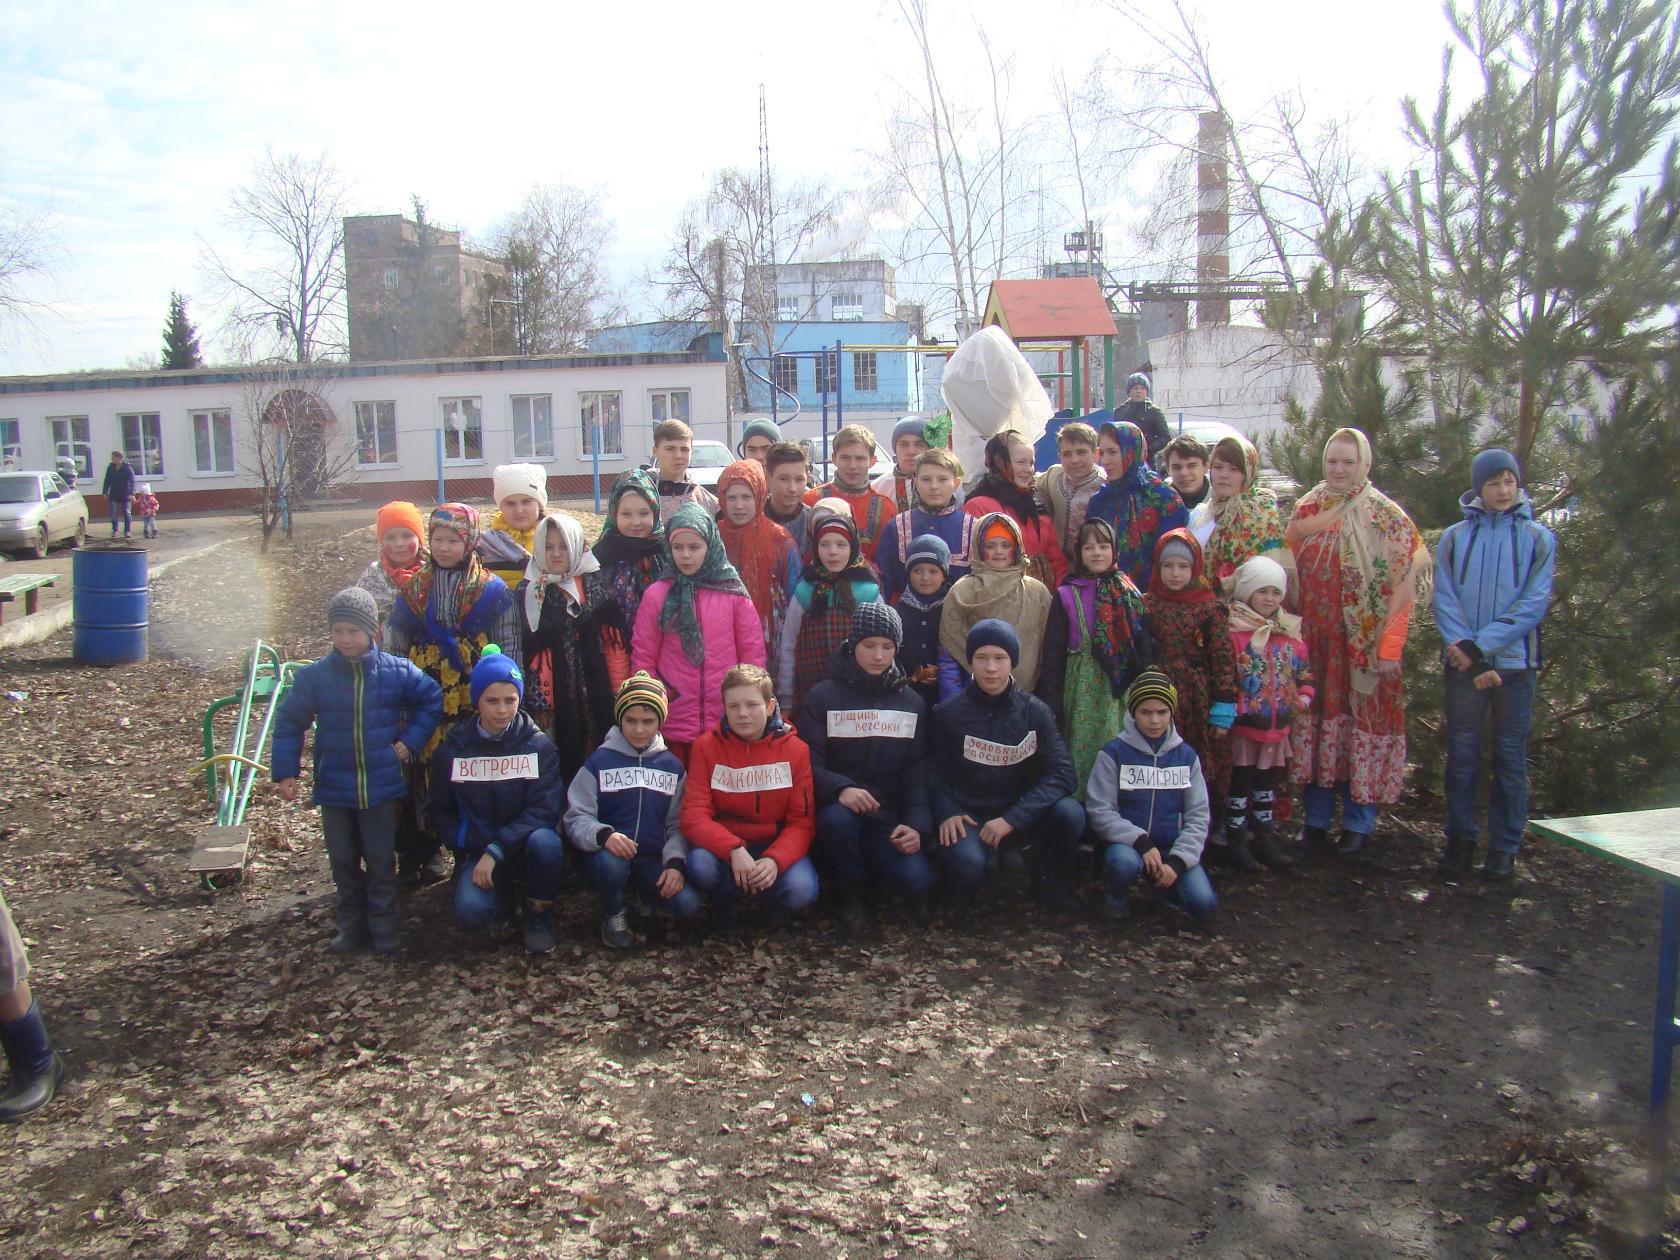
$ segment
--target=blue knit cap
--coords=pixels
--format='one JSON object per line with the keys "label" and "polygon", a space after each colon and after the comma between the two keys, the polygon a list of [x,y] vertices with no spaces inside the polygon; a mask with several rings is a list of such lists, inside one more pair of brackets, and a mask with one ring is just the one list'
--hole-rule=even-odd
{"label": "blue knit cap", "polygon": [[995,618],[987,618],[978,622],[969,630],[965,645],[965,651],[971,662],[975,652],[982,647],[998,647],[1004,649],[1009,656],[1012,666],[1018,666],[1020,655],[1020,643],[1018,634],[1008,622]]}
{"label": "blue knit cap", "polygon": [[906,416],[896,423],[892,431],[891,445],[895,454],[899,439],[908,436],[916,437],[925,440],[925,420],[921,418]]}
{"label": "blue knit cap", "polygon": [[503,654],[498,645],[488,643],[470,675],[470,702],[476,707],[484,690],[495,683],[511,683],[523,699],[523,673],[511,658]]}
{"label": "blue knit cap", "polygon": [[1142,372],[1134,372],[1127,378],[1126,389],[1128,393],[1134,385],[1142,385],[1147,394],[1152,392],[1150,377]]}
{"label": "blue knit cap", "polygon": [[906,575],[917,563],[935,563],[943,573],[948,574],[950,562],[950,548],[942,538],[933,534],[921,534],[912,539],[906,551],[905,562]]}
{"label": "blue knit cap", "polygon": [[1521,473],[1515,457],[1505,450],[1498,448],[1490,448],[1479,453],[1473,461],[1471,473],[1472,493],[1479,496],[1483,487],[1488,480],[1500,472],[1510,471],[1521,484]]}

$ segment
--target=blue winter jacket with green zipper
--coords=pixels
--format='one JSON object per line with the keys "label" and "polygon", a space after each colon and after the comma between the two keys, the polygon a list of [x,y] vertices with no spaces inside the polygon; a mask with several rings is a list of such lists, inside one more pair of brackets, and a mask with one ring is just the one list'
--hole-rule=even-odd
{"label": "blue winter jacket with green zipper", "polygon": [[350,658],[334,651],[297,672],[276,716],[271,763],[275,781],[298,777],[304,734],[313,722],[313,799],[316,804],[346,808],[367,808],[403,798],[409,787],[393,746],[399,740],[418,757],[442,719],[442,693],[439,685],[408,660],[374,649],[360,658]]}

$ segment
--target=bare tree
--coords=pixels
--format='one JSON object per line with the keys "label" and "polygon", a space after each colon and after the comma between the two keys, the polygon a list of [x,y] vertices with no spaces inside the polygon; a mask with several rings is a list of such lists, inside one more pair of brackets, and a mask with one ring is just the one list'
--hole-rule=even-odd
{"label": "bare tree", "polygon": [[252,509],[261,524],[262,549],[266,551],[277,532],[291,538],[293,512],[331,498],[339,487],[354,479],[358,458],[353,419],[348,423],[334,416],[330,403],[332,375],[306,365],[276,359],[247,374],[239,391],[235,422],[240,435],[240,467],[256,481],[257,500]]}
{"label": "bare tree", "polygon": [[311,158],[269,150],[255,165],[249,183],[231,193],[226,218],[246,246],[245,256],[231,256],[202,243],[202,267],[229,307],[228,322],[237,339],[251,345],[270,343],[295,362],[304,363],[345,350],[345,287],[343,221],[349,189],[325,153]]}
{"label": "bare tree", "polygon": [[34,295],[36,286],[51,277],[53,231],[50,218],[45,210],[32,210],[0,204],[0,330],[10,331],[7,326],[23,322],[44,311],[47,303]]}
{"label": "bare tree", "polygon": [[[613,235],[612,223],[601,211],[602,195],[563,184],[534,185],[520,209],[503,221],[490,238],[489,250],[507,265],[507,278],[494,277],[489,296],[495,334],[492,354],[510,346],[517,355],[580,350],[593,330],[623,318],[625,306],[604,265],[603,257]],[[505,301],[513,305],[499,314],[495,309]]]}

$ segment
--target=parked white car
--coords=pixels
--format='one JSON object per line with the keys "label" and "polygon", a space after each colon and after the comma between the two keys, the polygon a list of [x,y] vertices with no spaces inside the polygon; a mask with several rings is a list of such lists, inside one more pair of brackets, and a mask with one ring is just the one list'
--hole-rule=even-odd
{"label": "parked white car", "polygon": [[87,505],[80,491],[70,488],[55,472],[35,471],[9,471],[0,474],[0,549],[20,551],[38,558],[45,557],[51,545],[66,541],[78,546],[85,539],[88,516]]}
{"label": "parked white car", "polygon": [[698,438],[692,444],[692,455],[688,471],[691,480],[710,489],[716,486],[724,469],[738,458],[723,442]]}
{"label": "parked white car", "polygon": [[[1222,438],[1244,436],[1238,429],[1224,422],[1208,419],[1187,419],[1180,424],[1175,420],[1169,420],[1169,429],[1174,437],[1181,433],[1194,437],[1210,449]],[[1300,494],[1300,487],[1288,476],[1262,463],[1258,480],[1260,484],[1272,490],[1286,511]],[[1255,442],[1261,449],[1262,461],[1264,461],[1264,450],[1261,443]]]}

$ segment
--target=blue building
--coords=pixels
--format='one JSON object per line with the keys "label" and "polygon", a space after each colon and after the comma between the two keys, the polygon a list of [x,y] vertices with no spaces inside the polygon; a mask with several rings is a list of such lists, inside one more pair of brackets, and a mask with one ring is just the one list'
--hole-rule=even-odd
{"label": "blue building", "polygon": [[[865,421],[875,415],[919,411],[923,401],[922,356],[914,352],[919,330],[907,320],[864,321],[849,320],[776,324],[772,341],[778,350],[767,370],[761,362],[752,365],[773,379],[777,387],[776,412],[785,414],[794,410],[790,397],[797,399],[802,413],[820,412],[825,393],[831,410],[839,393],[847,418]],[[748,381],[747,411],[768,414],[771,410],[771,388],[755,376]],[[847,346],[870,346],[876,349],[850,351]],[[902,353],[879,347],[904,346]],[[837,357],[834,350],[837,341],[843,346]]]}

